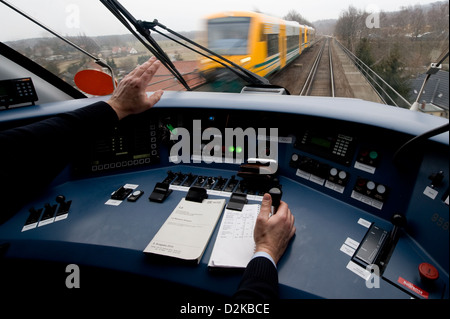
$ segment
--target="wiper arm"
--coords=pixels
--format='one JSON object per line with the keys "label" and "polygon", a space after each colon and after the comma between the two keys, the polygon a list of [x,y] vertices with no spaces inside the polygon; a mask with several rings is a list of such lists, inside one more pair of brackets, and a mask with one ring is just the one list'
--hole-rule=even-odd
{"label": "wiper arm", "polygon": [[[156,18],[153,22],[141,21],[136,22],[145,29],[150,30],[150,29],[167,38],[199,54],[216,62],[229,69],[234,73],[245,80],[251,84],[270,85],[270,83],[267,79],[256,74],[238,65],[222,56],[190,39],[168,28],[164,25],[160,23]],[[174,35],[179,38],[219,59],[216,59],[204,53],[186,45],[183,43],[167,35],[156,29],[156,27],[159,27]],[[230,65],[233,67],[232,69]]]}
{"label": "wiper arm", "polygon": [[[160,61],[185,88],[186,90],[190,91],[191,89],[187,83],[164,51],[159,45],[151,36],[149,29],[147,29],[138,21],[116,0],[100,0],[113,14],[151,53]],[[136,31],[131,27],[130,22],[136,30]],[[143,38],[149,42],[144,41],[142,38]]]}
{"label": "wiper arm", "polygon": [[74,48],[91,58],[94,62],[100,66],[108,69],[111,75],[114,89],[116,86],[115,76],[112,67],[107,64],[103,59],[97,57],[92,54],[58,33],[29,15],[22,11],[18,8],[3,0],[0,0],[0,2],[4,4],[24,17],[30,21],[34,23],[45,30]]}

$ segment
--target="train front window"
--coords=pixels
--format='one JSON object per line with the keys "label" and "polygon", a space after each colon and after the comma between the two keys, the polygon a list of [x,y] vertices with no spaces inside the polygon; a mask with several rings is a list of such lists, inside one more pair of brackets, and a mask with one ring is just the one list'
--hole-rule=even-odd
{"label": "train front window", "polygon": [[208,47],[217,53],[223,55],[244,55],[248,53],[248,40],[250,24],[250,17],[228,17],[226,18],[221,18],[213,19],[208,21]]}

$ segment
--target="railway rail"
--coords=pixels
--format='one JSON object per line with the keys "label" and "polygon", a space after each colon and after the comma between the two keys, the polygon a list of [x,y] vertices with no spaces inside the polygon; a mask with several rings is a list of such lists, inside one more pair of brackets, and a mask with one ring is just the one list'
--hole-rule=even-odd
{"label": "railway rail", "polygon": [[333,67],[333,59],[331,39],[327,37],[322,40],[323,42],[311,68],[307,78],[299,95],[312,96],[328,96],[335,97],[335,91]]}

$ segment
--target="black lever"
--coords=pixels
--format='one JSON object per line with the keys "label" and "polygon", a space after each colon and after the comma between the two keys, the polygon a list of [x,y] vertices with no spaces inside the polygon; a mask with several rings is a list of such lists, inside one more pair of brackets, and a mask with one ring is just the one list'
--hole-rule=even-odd
{"label": "black lever", "polygon": [[270,189],[268,193],[271,195],[272,201],[272,205],[274,208],[273,213],[274,215],[277,211],[280,204],[282,195],[282,191],[281,188],[275,187],[274,187]]}
{"label": "black lever", "polygon": [[391,221],[394,226],[391,232],[390,236],[390,240],[393,245],[397,239],[398,235],[398,231],[399,229],[404,227],[405,226],[407,221],[405,216],[401,214],[397,213],[396,213],[391,217]]}

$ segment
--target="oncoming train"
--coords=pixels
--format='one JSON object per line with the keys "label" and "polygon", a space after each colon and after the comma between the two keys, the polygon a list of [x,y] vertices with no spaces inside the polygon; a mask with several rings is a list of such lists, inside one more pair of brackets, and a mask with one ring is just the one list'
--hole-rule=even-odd
{"label": "oncoming train", "polygon": [[[237,11],[235,12],[221,12],[206,17],[206,33],[208,49],[253,72],[264,77],[282,69],[302,53],[302,51],[311,45],[315,39],[315,29],[309,26],[302,25],[297,22],[284,20],[255,12],[247,12]],[[223,66],[208,59],[201,59],[200,70],[208,80],[217,80]]]}

